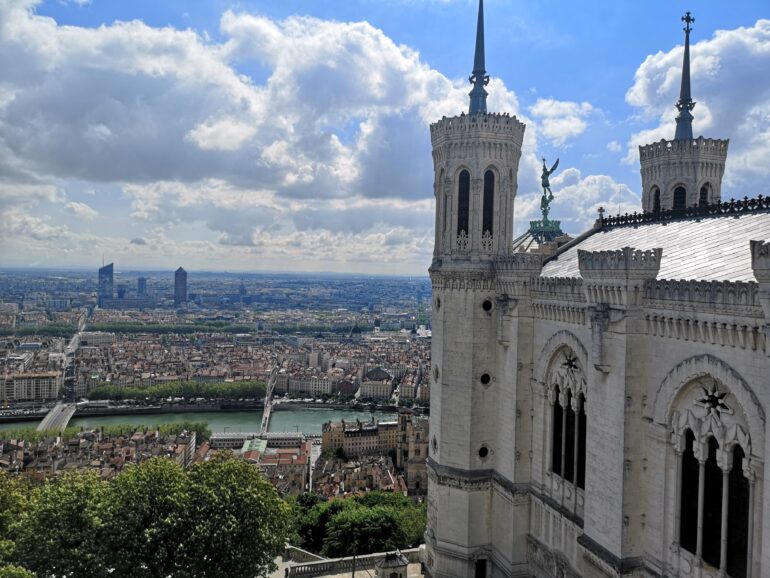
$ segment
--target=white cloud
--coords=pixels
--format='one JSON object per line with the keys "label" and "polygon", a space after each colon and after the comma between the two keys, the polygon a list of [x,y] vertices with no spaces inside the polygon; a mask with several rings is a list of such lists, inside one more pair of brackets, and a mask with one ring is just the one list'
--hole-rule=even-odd
{"label": "white cloud", "polygon": [[[770,166],[765,160],[770,157],[770,73],[770,20],[758,20],[753,26],[717,31],[711,38],[700,40],[691,45],[691,77],[693,98],[695,102],[693,134],[714,138],[730,138],[730,145],[724,182],[727,189],[733,189],[738,196],[763,193],[770,171]],[[681,75],[683,48],[679,46],[671,50],[648,56],[636,71],[634,83],[626,94],[626,101],[636,108],[640,119],[656,122],[654,127],[641,130],[631,136],[625,161],[632,164],[638,162],[638,146],[664,139],[672,139],[675,132],[675,103],[678,98]]]}
{"label": "white cloud", "polygon": [[570,139],[583,133],[588,125],[586,118],[597,111],[589,102],[560,101],[555,99],[539,98],[529,109],[530,113],[541,121],[540,130],[544,136],[557,146],[562,146]]}
{"label": "white cloud", "polygon": [[621,144],[617,141],[614,140],[607,143],[606,148],[611,152],[620,152],[622,148]]}
{"label": "white cloud", "polygon": [[98,212],[85,203],[70,201],[65,204],[65,210],[68,212],[81,219],[88,220],[93,220],[98,216]]}
{"label": "white cloud", "polygon": [[[607,175],[582,175],[581,171],[575,168],[567,168],[558,172],[550,180],[554,197],[549,218],[561,221],[562,230],[566,233],[575,236],[593,225],[598,216],[598,207],[603,207],[607,214],[628,213],[640,210],[641,202],[639,194],[624,183],[619,182]],[[540,218],[540,194],[530,194],[517,198],[517,214],[516,230],[519,235],[527,230],[529,220]]]}

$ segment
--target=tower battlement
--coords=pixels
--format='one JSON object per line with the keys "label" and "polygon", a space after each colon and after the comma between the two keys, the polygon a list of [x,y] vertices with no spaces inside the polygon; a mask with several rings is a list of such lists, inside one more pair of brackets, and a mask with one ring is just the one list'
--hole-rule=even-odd
{"label": "tower battlement", "polygon": [[723,159],[727,157],[729,139],[715,139],[701,137],[691,140],[668,140],[662,139],[658,142],[646,145],[639,146],[640,160],[644,168],[646,162],[650,162],[662,158],[670,158],[677,155],[677,161],[683,160],[682,156],[700,159],[706,156],[713,156]]}
{"label": "tower battlement", "polygon": [[526,126],[514,116],[504,113],[480,113],[471,115],[464,114],[453,117],[444,117],[437,122],[430,125],[431,140],[434,147],[441,146],[444,142],[457,140],[498,138],[513,139],[514,143],[520,147],[522,143]]}
{"label": "tower battlement", "polygon": [[638,250],[630,247],[626,247],[620,250],[608,251],[594,251],[578,250],[578,258],[581,275],[584,279],[599,277],[603,278],[614,277],[619,274],[624,277],[649,278],[655,278],[660,268],[660,263],[662,255],[662,249],[658,248],[649,250]]}

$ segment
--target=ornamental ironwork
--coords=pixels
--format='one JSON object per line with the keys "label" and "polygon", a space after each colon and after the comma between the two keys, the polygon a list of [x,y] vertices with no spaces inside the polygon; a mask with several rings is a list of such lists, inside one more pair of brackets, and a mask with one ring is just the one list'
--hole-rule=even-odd
{"label": "ornamental ironwork", "polygon": [[616,226],[644,224],[696,218],[706,218],[757,212],[770,210],[770,196],[760,195],[754,198],[735,199],[706,205],[697,205],[678,210],[667,210],[644,212],[634,212],[616,216],[604,217],[604,211],[600,209],[599,225],[601,229]]}

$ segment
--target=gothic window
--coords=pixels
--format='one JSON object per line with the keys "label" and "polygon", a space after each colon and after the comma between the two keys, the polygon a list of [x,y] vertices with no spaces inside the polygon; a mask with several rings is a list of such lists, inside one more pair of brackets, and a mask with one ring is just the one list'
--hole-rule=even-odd
{"label": "gothic window", "polygon": [[705,466],[705,471],[703,525],[702,548],[704,561],[717,568],[720,566],[720,547],[722,492],[722,472],[717,463],[716,453],[718,449],[718,444],[714,437],[710,437],[708,444],[708,456]]}
{"label": "gothic window", "polygon": [[684,187],[680,186],[674,190],[673,199],[673,211],[679,211],[686,209],[686,191]]}
{"label": "gothic window", "polygon": [[552,450],[551,469],[554,474],[561,475],[562,436],[562,408],[559,399],[559,389],[557,386],[556,391],[556,400],[553,406],[552,417]]}
{"label": "gothic window", "polygon": [[585,405],[585,395],[581,392],[576,395],[573,390],[580,382],[580,370],[575,357],[570,352],[562,355],[560,366],[553,372],[555,377],[565,384],[561,387],[554,385],[554,401],[551,414],[551,472],[581,488],[585,489],[586,451],[586,441],[587,423]]}
{"label": "gothic window", "polygon": [[492,235],[493,231],[495,176],[492,170],[487,170],[484,175],[483,215],[482,234],[488,232]]}
{"label": "gothic window", "polygon": [[752,475],[745,452],[752,446],[746,430],[745,414],[735,400],[714,378],[704,378],[684,393],[672,420],[678,448],[677,463],[678,476],[676,538],[681,548],[696,557],[694,563],[720,570],[718,575],[733,578],[747,578],[750,547],[749,528],[751,518],[753,494],[748,476]]}
{"label": "gothic window", "polygon": [[466,170],[461,171],[459,176],[458,199],[457,235],[464,231],[467,235],[469,231],[469,212],[470,190],[470,173]]}
{"label": "gothic window", "polygon": [[661,209],[660,198],[660,191],[658,187],[654,187],[652,191],[653,203],[652,209],[653,213],[659,213]]}
{"label": "gothic window", "polygon": [[696,553],[698,506],[698,490],[699,464],[694,455],[694,443],[695,439],[692,431],[688,429],[686,433],[685,448],[682,458],[681,482],[682,493],[680,501],[680,541],[681,547],[694,554]]}
{"label": "gothic window", "polygon": [[581,393],[578,397],[579,404],[578,423],[578,445],[577,476],[577,484],[579,488],[584,489],[585,485],[586,448],[586,432],[587,422],[585,410],[585,398]]}
{"label": "gothic window", "polygon": [[478,559],[475,563],[475,573],[474,571],[475,578],[486,578],[487,572],[487,559]]}
{"label": "gothic window", "polygon": [[709,186],[710,185],[706,184],[701,187],[699,195],[699,206],[707,206],[709,201]]}
{"label": "gothic window", "polygon": [[733,578],[744,578],[747,574],[748,530],[749,508],[749,483],[742,471],[742,464],[745,454],[740,446],[736,445],[733,450],[732,468],[729,475],[728,506],[727,551],[726,565],[728,574]]}
{"label": "gothic window", "polygon": [[563,477],[571,482],[574,481],[574,457],[575,425],[575,413],[572,407],[572,398],[571,393],[568,390],[565,410],[566,414],[565,442],[563,452],[564,472]]}

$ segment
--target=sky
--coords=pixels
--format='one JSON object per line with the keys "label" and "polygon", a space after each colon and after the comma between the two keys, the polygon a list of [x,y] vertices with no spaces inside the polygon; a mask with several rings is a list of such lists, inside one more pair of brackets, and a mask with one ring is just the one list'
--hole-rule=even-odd
{"label": "sky", "polygon": [[[309,271],[425,275],[432,256],[434,207],[429,123],[467,111],[477,0],[46,0],[0,0],[0,267],[99,267],[103,258],[120,269],[152,268],[221,271]],[[514,224],[518,234],[539,214],[539,158],[560,159],[559,170],[550,178],[555,199],[550,216],[575,236],[592,224],[601,205],[611,214],[640,210],[639,145],[673,137],[683,49],[682,14],[691,9],[695,18],[691,39],[694,134],[730,140],[722,199],[770,194],[770,8],[765,0],[701,0],[694,6],[678,0],[619,1],[491,0],[485,1],[489,111],[514,114],[527,125],[519,171]]]}

